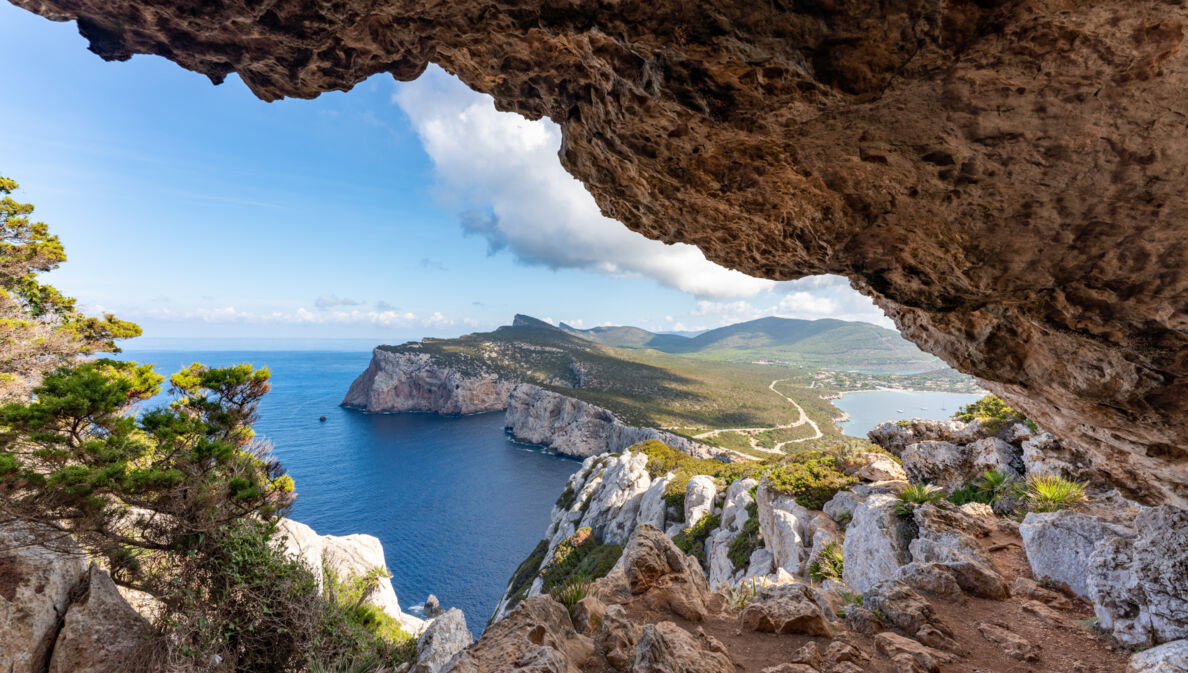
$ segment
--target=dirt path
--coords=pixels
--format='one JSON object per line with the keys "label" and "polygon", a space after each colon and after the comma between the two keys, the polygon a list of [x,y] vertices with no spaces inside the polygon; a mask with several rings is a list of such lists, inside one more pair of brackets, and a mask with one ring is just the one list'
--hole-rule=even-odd
{"label": "dirt path", "polygon": [[[797,419],[787,424],[768,427],[750,428],[732,428],[718,429],[695,435],[693,439],[702,439],[712,437],[724,432],[735,432],[747,436],[752,450],[773,454],[780,454],[785,445],[813,440],[823,436],[818,424],[809,417],[801,405],[786,395],[776,390],[776,384],[791,379],[775,379],[769,386],[770,390],[781,397],[797,409],[798,413]],[[771,449],[757,445],[757,435],[765,431],[798,427],[807,424],[814,430],[813,436],[778,443]]]}

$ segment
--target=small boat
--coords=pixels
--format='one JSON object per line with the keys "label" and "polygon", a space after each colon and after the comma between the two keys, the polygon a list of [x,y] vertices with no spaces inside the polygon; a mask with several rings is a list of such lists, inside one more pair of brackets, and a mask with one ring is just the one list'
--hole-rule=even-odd
{"label": "small boat", "polygon": [[896,413],[904,413],[904,410],[900,409],[896,411],[898,412]]}

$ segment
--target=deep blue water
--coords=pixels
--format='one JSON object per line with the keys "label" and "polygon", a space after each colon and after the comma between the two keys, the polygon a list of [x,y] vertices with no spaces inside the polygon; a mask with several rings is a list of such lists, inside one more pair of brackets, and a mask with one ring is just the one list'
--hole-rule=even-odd
{"label": "deep blue water", "polygon": [[381,539],[402,609],[421,605],[429,593],[436,594],[443,606],[462,608],[472,631],[481,632],[517,565],[530,553],[547,528],[551,506],[581,463],[511,442],[504,433],[502,413],[462,417],[442,417],[426,414],[371,415],[338,407],[351,381],[368,366],[370,352],[194,351],[128,351],[120,357],[155,364],[165,376],[196,360],[215,367],[244,362],[271,368],[272,391],[262,401],[257,431],[273,443],[275,453],[296,481],[298,498],[291,516],[323,534],[369,533]]}
{"label": "deep blue water", "polygon": [[884,422],[910,418],[946,419],[950,417],[962,406],[980,399],[984,395],[934,392],[888,391],[865,391],[846,394],[839,399],[829,401],[850,415],[850,420],[838,424],[846,435],[865,438],[867,431]]}

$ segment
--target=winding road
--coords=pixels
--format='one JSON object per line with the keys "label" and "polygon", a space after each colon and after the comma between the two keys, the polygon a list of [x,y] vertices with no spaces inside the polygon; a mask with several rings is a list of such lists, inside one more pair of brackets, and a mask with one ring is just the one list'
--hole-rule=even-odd
{"label": "winding road", "polygon": [[[794,400],[776,389],[776,384],[791,379],[776,379],[771,382],[769,389],[774,393],[780,396],[799,411],[799,417],[791,423],[769,427],[749,428],[732,428],[718,429],[695,435],[693,439],[702,439],[712,437],[724,432],[736,432],[747,436],[752,449],[759,452],[776,454],[781,453],[785,445],[818,439],[823,436],[818,424],[809,417],[803,408]],[[813,436],[781,442],[771,449],[756,445],[756,437],[759,433],[770,430],[784,429],[802,426],[807,423],[814,431]]]}

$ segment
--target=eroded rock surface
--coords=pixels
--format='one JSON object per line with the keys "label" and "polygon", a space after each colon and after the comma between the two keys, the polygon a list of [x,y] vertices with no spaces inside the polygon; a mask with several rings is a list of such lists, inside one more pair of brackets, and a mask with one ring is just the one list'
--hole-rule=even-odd
{"label": "eroded rock surface", "polygon": [[1179,113],[1188,79],[1184,3],[1161,1],[880,3],[869,0],[841,3],[545,3],[522,0],[499,4],[344,1],[195,3],[190,0],[16,0],[17,4],[55,20],[76,19],[92,50],[110,60],[156,53],[220,82],[232,71],[265,100],[349,88],[375,73],[411,80],[435,61],[507,110],[555,120],[563,129],[562,164],[585,183],[606,214],[653,239],[698,245],[711,260],[760,276],[785,280],[815,273],[840,273],[885,309],[908,338],[986,383],[1056,435],[1090,450],[1095,463],[1135,497],[1188,503],[1188,412],[1185,307],[1188,278],[1187,129]]}

